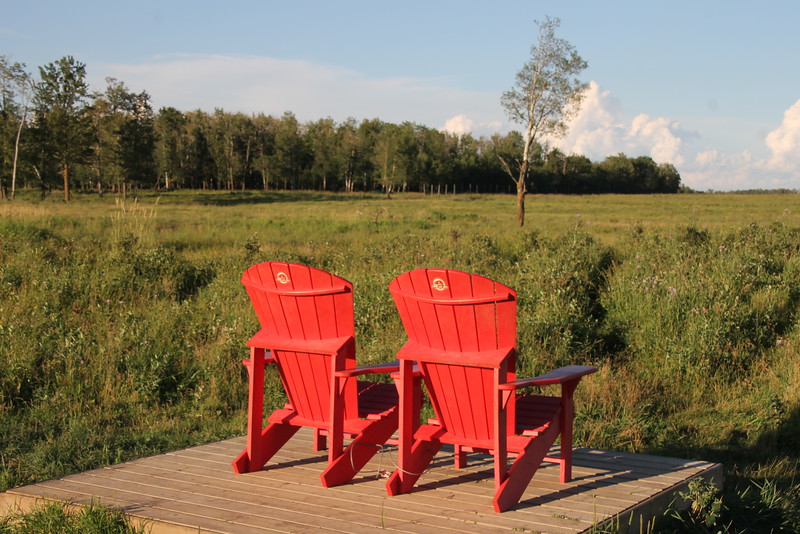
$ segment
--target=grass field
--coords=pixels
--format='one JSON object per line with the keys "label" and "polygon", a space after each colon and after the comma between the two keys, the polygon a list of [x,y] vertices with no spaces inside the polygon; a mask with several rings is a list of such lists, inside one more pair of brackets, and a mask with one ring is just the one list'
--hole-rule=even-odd
{"label": "grass field", "polygon": [[[354,282],[359,361],[390,361],[405,338],[386,286],[396,274],[418,267],[447,267],[480,273],[514,287],[519,293],[519,375],[530,375],[567,363],[592,363],[601,370],[581,384],[577,397],[576,442],[587,446],[724,462],[727,480],[721,506],[707,488],[694,489],[695,511],[664,518],[662,529],[741,532],[800,531],[800,316],[800,195],[528,196],[527,227],[516,229],[513,196],[348,195],[301,192],[180,192],[140,194],[136,201],[80,194],[69,204],[22,193],[15,202],[0,203],[0,470],[0,490],[135,457],[241,434],[245,429],[245,373],[240,362],[257,323],[238,278],[247,266],[263,260],[292,260],[329,270]],[[268,388],[273,406],[283,402],[276,376],[270,374]]]}

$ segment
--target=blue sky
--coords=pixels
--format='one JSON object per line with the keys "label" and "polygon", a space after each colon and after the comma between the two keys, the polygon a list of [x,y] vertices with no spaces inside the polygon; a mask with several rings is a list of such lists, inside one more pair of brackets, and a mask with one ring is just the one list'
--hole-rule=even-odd
{"label": "blue sky", "polygon": [[766,0],[759,2],[698,0],[661,2],[624,1],[406,1],[402,2],[281,0],[212,2],[180,0],[122,2],[29,0],[6,5],[0,25],[0,54],[27,64],[30,71],[68,54],[86,64],[91,89],[103,92],[106,77],[116,77],[134,91],[147,90],[156,106],[280,115],[291,110],[300,120],[377,118],[392,122],[408,121],[476,136],[513,130],[499,103],[501,93],[510,88],[537,34],[534,22],[548,15],[562,19],[557,35],[571,42],[589,65],[582,78],[591,84],[581,111],[566,138],[550,142],[568,153],[583,153],[596,162],[611,154],[646,155],[676,165],[685,184],[696,189],[800,188],[800,31],[800,2]]}

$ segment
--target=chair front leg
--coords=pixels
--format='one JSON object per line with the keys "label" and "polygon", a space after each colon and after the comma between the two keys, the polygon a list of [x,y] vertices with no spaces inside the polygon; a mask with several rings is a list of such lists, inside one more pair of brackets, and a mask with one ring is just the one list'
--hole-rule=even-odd
{"label": "chair front leg", "polygon": [[250,359],[242,362],[247,368],[249,380],[248,405],[247,436],[246,448],[234,462],[234,470],[239,474],[261,468],[253,465],[253,459],[258,457],[262,441],[263,409],[265,354],[265,348],[251,347],[250,352]]}
{"label": "chair front leg", "polygon": [[414,376],[413,361],[409,360],[401,360],[399,377],[396,381],[399,394],[399,431],[397,468],[386,483],[387,493],[392,496],[410,491],[413,486],[441,446],[441,444],[425,443],[414,439],[414,435],[420,426],[421,392],[421,378]]}
{"label": "chair front leg", "polygon": [[560,480],[561,483],[568,483],[572,478],[572,448],[574,417],[574,406],[573,395],[580,379],[568,382],[562,384],[562,388],[560,418],[561,442],[560,446],[561,450],[560,455],[561,459]]}
{"label": "chair front leg", "polygon": [[328,441],[328,460],[329,464],[333,462],[343,453],[344,433],[344,391],[347,378],[339,377],[335,377],[336,363],[336,357],[332,363],[334,370],[332,375],[329,422],[330,421]]}
{"label": "chair front leg", "polygon": [[[507,408],[514,393],[501,390],[497,387],[494,392],[493,399],[494,404],[493,408],[494,460],[494,471],[495,491],[497,492],[505,481],[507,477],[508,467],[508,452],[507,445],[508,431]],[[498,385],[505,382],[506,370],[506,363],[504,362],[499,369],[494,369],[494,383]]]}

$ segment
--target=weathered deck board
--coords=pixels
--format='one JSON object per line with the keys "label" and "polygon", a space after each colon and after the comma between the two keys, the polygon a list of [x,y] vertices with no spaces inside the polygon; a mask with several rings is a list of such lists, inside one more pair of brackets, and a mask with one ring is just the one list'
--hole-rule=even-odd
{"label": "weathered deck board", "polygon": [[242,437],[155,456],[10,490],[0,495],[0,514],[14,507],[28,508],[40,500],[56,500],[79,504],[98,502],[121,509],[149,525],[153,534],[195,532],[220,533],[298,532],[367,533],[379,528],[398,533],[470,533],[521,532],[580,533],[603,521],[615,518],[633,532],[653,515],[658,514],[691,479],[699,476],[721,484],[722,470],[719,464],[587,449],[575,449],[572,483],[559,484],[559,468],[554,464],[543,464],[517,507],[500,515],[493,512],[491,501],[493,493],[492,464],[484,455],[470,455],[467,469],[454,470],[452,452],[440,453],[413,493],[390,498],[385,494],[383,471],[392,472],[396,450],[387,446],[352,483],[328,489],[321,487],[319,476],[325,466],[325,455],[311,450],[310,432],[301,430],[263,471],[242,475],[234,475],[230,463],[245,445]]}

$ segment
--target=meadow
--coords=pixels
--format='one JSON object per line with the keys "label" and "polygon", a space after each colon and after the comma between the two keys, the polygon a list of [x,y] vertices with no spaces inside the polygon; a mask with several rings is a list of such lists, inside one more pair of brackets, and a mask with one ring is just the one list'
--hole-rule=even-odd
{"label": "meadow", "polygon": [[[564,364],[594,364],[601,370],[582,382],[577,394],[576,443],[592,447],[724,462],[727,481],[722,496],[700,486],[693,491],[694,510],[665,514],[662,530],[709,532],[797,532],[800,525],[800,194],[695,194],[631,196],[528,196],[526,228],[515,227],[514,198],[505,195],[333,194],[306,192],[144,192],[135,199],[81,193],[68,203],[25,191],[0,209],[0,490],[112,463],[245,433],[246,399],[245,342],[258,326],[239,280],[247,266],[266,260],[296,261],[331,271],[354,282],[358,355],[360,363],[391,361],[405,338],[386,286],[398,274],[417,267],[446,267],[479,273],[516,288],[519,298],[518,336],[520,376],[530,376]],[[276,375],[269,374],[267,396],[274,407],[284,402]]]}

